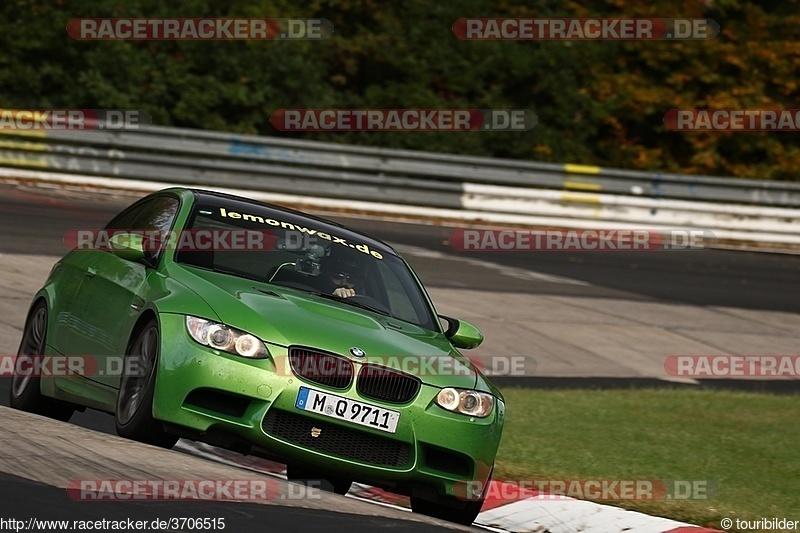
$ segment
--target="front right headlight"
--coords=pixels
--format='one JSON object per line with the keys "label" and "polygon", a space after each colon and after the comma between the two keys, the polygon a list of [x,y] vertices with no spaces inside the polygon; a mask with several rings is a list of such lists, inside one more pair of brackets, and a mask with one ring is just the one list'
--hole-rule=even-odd
{"label": "front right headlight", "polygon": [[460,413],[465,415],[483,418],[491,414],[494,406],[494,397],[490,394],[478,391],[472,390],[457,389],[448,387],[441,390],[437,395],[435,401],[437,405],[447,410]]}
{"label": "front right headlight", "polygon": [[223,324],[192,316],[186,316],[186,326],[189,334],[198,343],[218,350],[253,359],[269,358],[269,352],[261,340],[250,334]]}

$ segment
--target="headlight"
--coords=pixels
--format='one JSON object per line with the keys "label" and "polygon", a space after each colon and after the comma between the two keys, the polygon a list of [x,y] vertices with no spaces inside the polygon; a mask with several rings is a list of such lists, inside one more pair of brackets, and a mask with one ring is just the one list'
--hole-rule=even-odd
{"label": "headlight", "polygon": [[483,418],[491,414],[494,404],[494,397],[489,394],[472,390],[463,390],[451,388],[444,388],[437,395],[435,401],[441,407],[447,410],[452,411],[471,416]]}
{"label": "headlight", "polygon": [[262,341],[252,335],[226,325],[191,316],[186,316],[186,326],[189,334],[197,343],[219,350],[238,355],[243,357],[256,359],[269,357],[269,353]]}

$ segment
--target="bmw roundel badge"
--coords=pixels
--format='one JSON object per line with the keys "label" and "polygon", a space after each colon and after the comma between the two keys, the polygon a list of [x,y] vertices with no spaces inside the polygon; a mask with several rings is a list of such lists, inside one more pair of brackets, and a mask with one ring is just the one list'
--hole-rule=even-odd
{"label": "bmw roundel badge", "polygon": [[361,358],[365,356],[365,352],[361,349],[357,347],[352,347],[350,350],[351,355],[355,357]]}

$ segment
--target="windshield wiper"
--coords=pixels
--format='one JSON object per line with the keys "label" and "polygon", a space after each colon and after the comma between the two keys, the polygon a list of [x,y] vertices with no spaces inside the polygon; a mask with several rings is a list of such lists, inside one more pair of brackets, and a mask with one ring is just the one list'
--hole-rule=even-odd
{"label": "windshield wiper", "polygon": [[317,291],[309,291],[310,293],[320,297],[344,303],[364,309],[386,316],[393,316],[388,311],[353,300],[349,298],[343,298]]}

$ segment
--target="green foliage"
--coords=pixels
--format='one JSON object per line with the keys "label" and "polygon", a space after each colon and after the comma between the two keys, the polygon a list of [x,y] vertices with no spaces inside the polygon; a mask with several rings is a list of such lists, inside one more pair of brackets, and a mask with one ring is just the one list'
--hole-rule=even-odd
{"label": "green foliage", "polygon": [[[624,0],[556,0],[521,6],[504,0],[447,2],[355,0],[324,1],[254,0],[5,0],[0,6],[0,105],[5,107],[62,108],[134,108],[147,110],[157,124],[282,136],[356,144],[652,170],[797,181],[800,168],[800,133],[671,132],[662,124],[665,112],[674,108],[792,109],[798,107],[800,60],[800,12],[797,1],[694,0],[639,2]],[[458,41],[451,32],[452,23],[460,17],[713,17],[723,30],[716,39],[701,41],[567,42],[552,41],[524,42]],[[536,111],[540,124],[529,132],[352,132],[286,133],[274,131],[268,119],[277,108],[312,108],[524,108]],[[74,41],[64,31],[69,19],[81,17],[322,17],[334,22],[335,34],[325,41],[150,41]]]}
{"label": "green foliage", "polygon": [[795,423],[800,410],[796,395],[786,395],[725,391],[665,389],[595,390],[542,390],[505,387],[502,391],[508,406],[503,436],[495,466],[494,479],[502,480],[665,480],[705,480],[709,498],[630,500],[609,503],[637,511],[714,528],[723,517],[737,517],[744,520],[768,516],[798,516],[800,503],[796,495],[796,481],[800,475],[800,461],[794,447],[800,435],[800,426]]}

